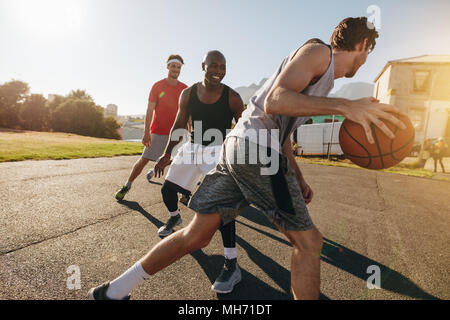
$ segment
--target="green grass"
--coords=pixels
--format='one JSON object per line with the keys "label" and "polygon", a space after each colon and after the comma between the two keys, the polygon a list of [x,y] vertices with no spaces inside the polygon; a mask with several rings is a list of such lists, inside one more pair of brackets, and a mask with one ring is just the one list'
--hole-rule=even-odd
{"label": "green grass", "polygon": [[[64,133],[35,132],[29,131],[0,131],[0,162],[30,160],[63,159],[88,158],[97,157],[109,157],[123,155],[137,155],[142,153],[143,147],[142,143],[132,142],[126,142],[117,140],[88,137]],[[435,173],[425,170],[415,168],[417,163],[400,163],[399,165],[381,171],[411,176],[432,178]],[[363,170],[367,170],[355,165],[348,160],[330,161],[318,158],[297,158],[300,162],[340,167],[357,168]],[[438,179],[448,181],[447,177]]]}
{"label": "green grass", "polygon": [[[396,166],[387,169],[379,170],[381,171],[405,175],[419,177],[432,178],[435,174],[432,172],[419,168],[415,168],[416,164],[415,163],[409,164],[401,163]],[[365,169],[358,166],[352,163],[348,160],[339,160],[333,161],[325,159],[315,158],[297,158],[300,162],[307,163],[324,165],[331,166],[353,168],[357,168],[363,170],[368,170],[370,169]]]}
{"label": "green grass", "polygon": [[122,155],[136,155],[142,153],[143,147],[142,143],[130,142],[126,142],[118,140],[94,138],[81,136],[73,134],[23,131],[18,132],[7,131],[9,132],[0,132],[0,162],[11,161],[33,160],[60,159],[90,158],[95,157],[108,157]]}

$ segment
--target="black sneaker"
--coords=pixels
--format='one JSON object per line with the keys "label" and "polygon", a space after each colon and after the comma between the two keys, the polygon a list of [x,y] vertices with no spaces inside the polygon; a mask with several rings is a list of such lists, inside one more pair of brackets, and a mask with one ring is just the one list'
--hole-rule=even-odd
{"label": "black sneaker", "polygon": [[[110,283],[108,282],[97,287],[93,288],[90,289],[88,293],[88,300],[114,300],[107,297],[106,293]],[[123,300],[130,300],[130,295],[129,295],[122,299]]]}
{"label": "black sneaker", "polygon": [[173,232],[173,228],[176,226],[180,225],[182,222],[181,216],[178,214],[175,216],[171,216],[165,225],[161,227],[158,231],[158,235],[163,238],[169,235]]}
{"label": "black sneaker", "polygon": [[237,263],[237,259],[236,258],[232,259],[225,259],[224,267],[221,273],[212,286],[211,289],[216,292],[221,293],[228,293],[232,292],[235,285],[240,282],[242,278],[240,269]]}

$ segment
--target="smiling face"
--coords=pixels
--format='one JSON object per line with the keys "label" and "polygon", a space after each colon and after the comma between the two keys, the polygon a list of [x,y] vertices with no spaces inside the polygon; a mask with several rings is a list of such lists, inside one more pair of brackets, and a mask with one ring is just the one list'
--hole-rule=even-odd
{"label": "smiling face", "polygon": [[204,74],[205,83],[214,86],[218,86],[226,74],[226,61],[224,55],[217,51],[212,51],[207,54],[202,64],[202,70],[204,71],[205,75]]}
{"label": "smiling face", "polygon": [[172,62],[167,66],[168,72],[168,77],[172,79],[177,80],[180,74],[181,70],[181,64],[176,62]]}

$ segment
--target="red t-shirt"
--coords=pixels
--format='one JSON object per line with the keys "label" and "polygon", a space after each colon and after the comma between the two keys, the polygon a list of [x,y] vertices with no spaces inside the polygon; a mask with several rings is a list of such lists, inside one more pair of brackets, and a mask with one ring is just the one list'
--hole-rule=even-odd
{"label": "red t-shirt", "polygon": [[169,135],[177,114],[179,97],[181,93],[188,86],[179,81],[177,85],[174,86],[169,84],[165,78],[155,83],[152,88],[149,95],[149,101],[156,103],[151,125],[150,130],[151,133],[162,135]]}

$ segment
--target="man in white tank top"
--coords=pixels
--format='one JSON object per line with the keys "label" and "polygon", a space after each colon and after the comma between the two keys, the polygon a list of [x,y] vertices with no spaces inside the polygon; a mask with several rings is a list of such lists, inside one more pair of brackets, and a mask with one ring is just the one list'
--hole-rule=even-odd
{"label": "man in white tank top", "polygon": [[[394,135],[381,120],[387,120],[402,128],[404,124],[390,113],[401,113],[396,107],[380,103],[371,97],[353,101],[337,98],[327,98],[334,79],[353,76],[365,62],[369,53],[374,47],[378,34],[373,26],[368,23],[366,17],[344,19],[334,30],[329,47],[315,40],[304,45],[284,60],[281,66],[264,87],[252,98],[252,102],[239,120],[235,130],[229,134],[223,146],[221,159],[216,168],[207,175],[188,205],[197,213],[189,225],[161,241],[144,257],[111,283],[106,283],[90,290],[89,295],[90,299],[127,299],[132,290],[143,281],[187,254],[207,246],[217,229],[237,217],[245,206],[252,205],[256,207],[272,221],[292,244],[291,269],[291,287],[294,299],[318,299],[320,291],[320,257],[322,245],[322,236],[311,220],[306,206],[313,199],[313,192],[305,180],[292,154],[289,134],[311,116],[339,114],[364,126],[369,142],[374,142],[369,125],[377,125],[389,138]],[[263,170],[278,160],[279,164],[275,171],[268,174]],[[255,153],[262,157],[253,162]],[[264,156],[269,158],[270,162],[263,161]],[[247,130],[253,130],[251,135]]]}

